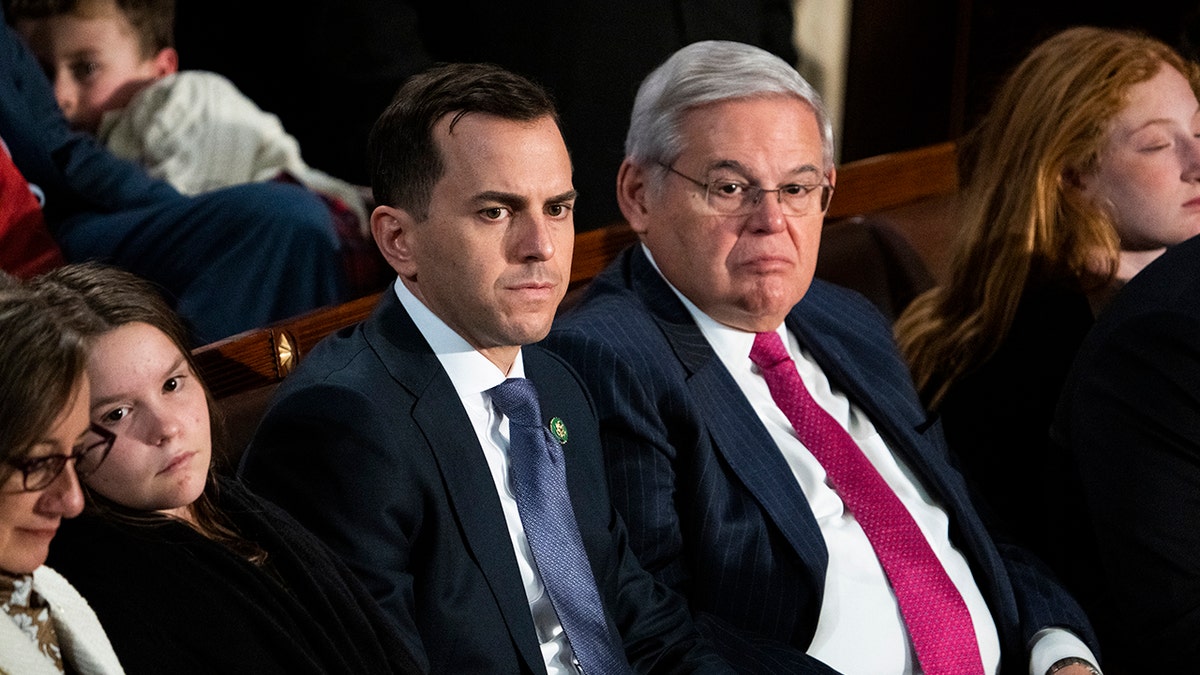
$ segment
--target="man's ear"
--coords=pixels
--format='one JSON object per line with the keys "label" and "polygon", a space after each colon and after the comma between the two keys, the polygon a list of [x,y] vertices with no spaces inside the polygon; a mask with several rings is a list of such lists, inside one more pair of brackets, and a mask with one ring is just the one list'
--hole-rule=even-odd
{"label": "man's ear", "polygon": [[641,236],[645,233],[648,223],[648,207],[649,191],[647,170],[627,157],[620,166],[617,179],[617,197],[619,208],[632,229]]}
{"label": "man's ear", "polygon": [[161,49],[154,57],[153,60],[154,69],[156,77],[162,77],[176,73],[178,70],[178,53],[174,48],[169,47]]}
{"label": "man's ear", "polygon": [[417,271],[412,248],[412,233],[416,221],[406,210],[388,206],[378,206],[373,211],[370,218],[372,235],[381,253],[390,266],[402,277],[415,278]]}

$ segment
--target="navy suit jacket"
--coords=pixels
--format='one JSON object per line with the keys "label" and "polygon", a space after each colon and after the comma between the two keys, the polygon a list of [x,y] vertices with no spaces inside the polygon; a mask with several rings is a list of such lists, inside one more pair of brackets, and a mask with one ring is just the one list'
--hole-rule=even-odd
{"label": "navy suit jacket", "polygon": [[1200,236],[1175,246],[1133,278],[1104,311],[1084,341],[1064,387],[1051,434],[1059,451],[1066,453],[1080,479],[1081,497],[1065,503],[1083,505],[1078,512],[1065,512],[1060,544],[1066,541],[1064,578],[1072,583],[1095,618],[1098,631],[1112,657],[1131,672],[1192,671],[1200,657],[1200,491]]}
{"label": "navy suit jacket", "polygon": [[[580,305],[557,323],[545,345],[565,357],[588,383],[599,412],[613,501],[627,521],[634,550],[648,570],[687,597],[703,628],[715,616],[739,629],[790,647],[793,668],[821,668],[802,654],[815,635],[829,554],[806,497],[764,426],[681,302],[635,244],[598,277]],[[892,340],[889,325],[865,299],[852,292],[815,280],[802,301],[791,311],[785,323],[825,371],[831,382],[867,413],[892,450],[911,468],[923,486],[950,516],[951,540],[965,555],[999,628],[1004,672],[1028,672],[1026,644],[1038,629],[1060,625],[1090,639],[1089,623],[1074,601],[1046,575],[1041,564],[1019,549],[996,544],[973,507],[961,475],[950,465],[939,423],[924,411]]]}
{"label": "navy suit jacket", "polygon": [[[451,380],[394,293],[388,291],[367,321],[326,338],[279,388],[243,461],[242,472],[250,487],[279,504],[339,552],[389,614],[402,624],[435,673],[543,673],[544,664],[500,501],[482,449]],[[630,661],[638,672],[726,672],[726,668],[697,634],[683,602],[639,566],[628,548],[626,531],[610,502],[604,481],[596,415],[577,375],[557,357],[536,347],[523,349],[526,374],[537,386],[544,419],[561,418],[567,426],[567,480],[574,508],[611,629],[621,635]]]}

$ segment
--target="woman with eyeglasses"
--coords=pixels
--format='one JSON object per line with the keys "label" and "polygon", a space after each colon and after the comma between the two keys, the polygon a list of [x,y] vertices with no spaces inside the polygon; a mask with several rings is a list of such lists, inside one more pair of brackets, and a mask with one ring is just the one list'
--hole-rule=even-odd
{"label": "woman with eyeglasses", "polygon": [[1046,449],[1055,406],[1073,358],[1096,315],[1123,284],[1168,247],[1200,233],[1200,68],[1159,41],[1134,33],[1084,27],[1066,30],[1036,47],[1008,78],[983,121],[961,146],[961,224],[954,250],[948,283],[916,299],[896,323],[897,337],[925,401],[941,414],[949,444],[992,507],[1027,544],[1050,554],[1049,515],[1061,500],[1067,474],[1055,469]]}
{"label": "woman with eyeglasses", "polygon": [[0,514],[0,674],[49,675],[66,672],[106,674],[124,672],[99,622],[84,598],[56,571],[44,565],[50,543],[63,520],[78,515],[84,504],[78,481],[102,465],[115,437],[109,432],[88,425],[89,386],[85,370],[85,352],[81,337],[65,326],[31,293],[0,272]]}
{"label": "woman with eyeglasses", "polygon": [[180,323],[151,286],[127,272],[94,265],[64,266],[34,281],[32,288],[89,339],[90,421],[118,437],[106,461],[84,480],[89,508],[59,534],[49,558],[89,598],[129,673],[386,673],[419,671],[401,634],[337,557],[281,510],[248,492],[236,480],[219,477],[211,469],[214,435],[210,397],[193,364]]}

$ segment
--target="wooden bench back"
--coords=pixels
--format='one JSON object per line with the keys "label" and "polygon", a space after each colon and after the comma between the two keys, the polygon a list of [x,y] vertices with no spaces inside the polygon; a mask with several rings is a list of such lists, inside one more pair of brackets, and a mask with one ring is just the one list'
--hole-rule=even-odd
{"label": "wooden bench back", "polygon": [[[944,253],[953,225],[948,208],[957,189],[956,154],[952,142],[884,155],[845,164],[839,169],[837,185],[827,217],[828,222],[860,214],[883,214],[911,244],[937,279],[944,268]],[[202,376],[217,399],[245,393],[277,383],[293,370],[301,358],[326,335],[366,318],[378,299],[376,294],[241,334],[197,349],[194,353]],[[604,228],[581,233],[576,238],[571,279],[572,288],[579,289],[603,270],[618,253],[637,239],[624,222]]]}

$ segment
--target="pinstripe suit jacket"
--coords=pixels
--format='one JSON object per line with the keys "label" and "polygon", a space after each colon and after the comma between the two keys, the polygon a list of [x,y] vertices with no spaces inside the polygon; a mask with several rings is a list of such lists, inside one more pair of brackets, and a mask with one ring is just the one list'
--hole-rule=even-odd
{"label": "pinstripe suit jacket", "polygon": [[[812,640],[821,604],[828,554],[816,521],[802,491],[762,423],[685,308],[638,247],[634,245],[598,277],[578,308],[561,319],[545,344],[571,362],[587,382],[598,408],[613,501],[626,518],[633,547],[645,567],[688,598],[693,612],[722,646],[721,634],[729,627],[789,648],[773,651],[773,658],[789,659],[792,670],[821,667],[802,654]],[[840,390],[869,415],[878,430],[950,517],[952,542],[965,554],[1001,633],[1003,672],[1027,671],[1027,643],[1040,628],[1060,625],[1091,641],[1089,623],[1076,603],[1022,550],[995,542],[972,506],[962,476],[950,465],[939,423],[925,412],[891,338],[890,327],[866,300],[852,292],[815,280],[803,300],[790,313],[785,322]]]}

